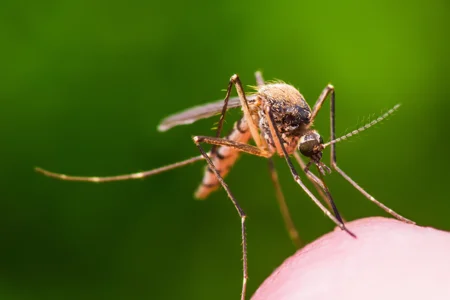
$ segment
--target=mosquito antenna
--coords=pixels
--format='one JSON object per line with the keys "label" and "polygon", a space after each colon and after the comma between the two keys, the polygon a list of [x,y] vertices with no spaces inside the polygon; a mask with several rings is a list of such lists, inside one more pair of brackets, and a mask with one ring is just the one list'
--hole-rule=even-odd
{"label": "mosquito antenna", "polygon": [[347,139],[364,131],[382,121],[395,112],[400,107],[399,103],[382,115],[370,122],[361,127],[338,138],[329,142],[322,144],[323,148],[325,148],[331,145]]}
{"label": "mosquito antenna", "polygon": [[194,157],[182,161],[158,168],[146,171],[128,174],[119,175],[115,176],[97,177],[77,176],[68,175],[59,173],[55,173],[38,167],[35,168],[35,171],[47,176],[61,180],[69,181],[92,182],[98,183],[102,182],[121,181],[126,180],[139,179],[147,177],[167,171],[181,167],[204,159],[202,155]]}

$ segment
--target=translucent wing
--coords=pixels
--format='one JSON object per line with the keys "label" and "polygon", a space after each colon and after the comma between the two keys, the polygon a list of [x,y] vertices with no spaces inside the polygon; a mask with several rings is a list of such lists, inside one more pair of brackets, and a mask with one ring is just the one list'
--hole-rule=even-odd
{"label": "translucent wing", "polygon": [[[162,132],[166,131],[175,126],[182,125],[190,124],[198,120],[211,117],[222,111],[224,100],[220,100],[215,102],[193,107],[184,111],[177,113],[166,118],[162,120],[157,129]],[[236,108],[242,106],[238,97],[230,97],[228,103],[228,108]],[[246,100],[251,101],[255,99],[255,95],[248,95]]]}

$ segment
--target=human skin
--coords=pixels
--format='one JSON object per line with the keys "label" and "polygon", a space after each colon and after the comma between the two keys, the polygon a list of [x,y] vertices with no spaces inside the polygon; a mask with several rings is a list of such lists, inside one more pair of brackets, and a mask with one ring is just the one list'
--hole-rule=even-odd
{"label": "human skin", "polygon": [[258,289],[251,299],[256,300],[270,299],[283,300],[306,300],[313,299],[322,300],[386,299],[431,300],[450,299],[450,233],[432,228],[406,224],[393,219],[377,217],[354,221],[347,224],[348,228],[358,236],[355,240],[340,230],[335,230],[325,235],[298,251],[273,272]]}

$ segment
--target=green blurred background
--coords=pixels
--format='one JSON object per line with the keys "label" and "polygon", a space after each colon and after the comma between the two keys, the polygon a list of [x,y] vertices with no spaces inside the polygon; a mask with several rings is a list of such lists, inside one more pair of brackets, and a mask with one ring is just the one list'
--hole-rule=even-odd
{"label": "green blurred background", "polygon": [[[299,88],[311,105],[328,82],[334,83],[337,91],[337,133],[342,134],[361,125],[363,119],[402,103],[401,109],[386,122],[338,146],[338,161],[344,170],[379,200],[422,225],[450,230],[448,187],[449,154],[448,123],[449,100],[449,4],[445,1],[378,1],[373,3],[356,1],[280,1],[269,4],[259,1],[154,2],[150,1],[5,1],[0,4],[0,104],[0,174],[1,190],[0,213],[0,299],[238,299],[241,283],[240,219],[223,191],[216,192],[205,202],[193,200],[192,194],[201,180],[204,165],[200,163],[144,180],[103,184],[63,182],[44,177],[32,171],[34,166],[76,175],[113,175],[149,169],[198,155],[190,136],[211,134],[217,117],[159,134],[155,128],[163,117],[189,107],[222,98],[230,76],[237,72],[245,85],[254,85],[253,72],[261,68],[266,79],[280,78]],[[285,231],[264,160],[245,155],[226,179],[248,215],[249,295],[281,262],[295,251]],[[304,241],[308,242],[331,230],[333,225],[294,183],[283,161],[275,158],[282,184],[296,225]],[[326,178],[341,211],[348,220],[386,214],[356,191],[334,172]],[[329,137],[327,103],[316,124],[326,141]],[[227,127],[241,114],[235,109],[228,117]]]}

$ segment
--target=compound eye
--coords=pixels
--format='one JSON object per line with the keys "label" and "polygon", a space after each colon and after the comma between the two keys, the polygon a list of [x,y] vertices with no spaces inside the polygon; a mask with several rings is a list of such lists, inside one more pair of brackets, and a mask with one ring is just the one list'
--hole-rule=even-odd
{"label": "compound eye", "polygon": [[298,147],[300,151],[303,155],[307,157],[311,157],[321,151],[320,146],[320,145],[324,143],[322,138],[318,133],[314,132],[311,132],[301,137],[300,142]]}
{"label": "compound eye", "polygon": [[299,149],[302,154],[307,157],[311,157],[314,153],[314,146],[318,143],[314,140],[307,140],[309,141],[304,141],[299,144]]}

